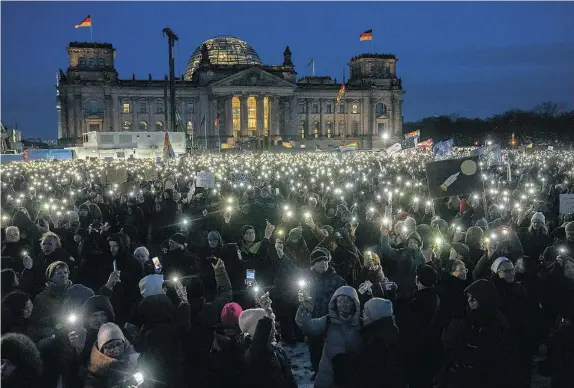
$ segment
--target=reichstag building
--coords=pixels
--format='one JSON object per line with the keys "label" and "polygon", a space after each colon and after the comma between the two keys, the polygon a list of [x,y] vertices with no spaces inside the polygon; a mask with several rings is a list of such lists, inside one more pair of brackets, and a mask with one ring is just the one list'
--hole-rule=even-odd
{"label": "reichstag building", "polygon": [[[176,131],[184,131],[199,141],[207,138],[210,144],[229,143],[254,137],[265,138],[271,141],[284,141],[308,139],[355,139],[379,135],[385,130],[392,137],[402,133],[402,84],[396,73],[396,56],[387,54],[363,54],[350,59],[350,75],[342,98],[337,104],[337,96],[341,88],[341,81],[327,76],[310,76],[298,78],[289,47],[285,47],[283,63],[279,65],[264,65],[257,53],[248,43],[231,36],[218,36],[203,42],[190,57],[185,74],[176,80]],[[112,44],[73,42],[68,45],[69,66],[66,72],[59,70],[57,93],[57,105],[59,138],[81,138],[84,133],[94,131],[110,132],[125,131],[162,131],[173,128],[168,121],[167,79],[152,79],[151,74],[147,79],[121,78],[115,68],[115,50]]]}

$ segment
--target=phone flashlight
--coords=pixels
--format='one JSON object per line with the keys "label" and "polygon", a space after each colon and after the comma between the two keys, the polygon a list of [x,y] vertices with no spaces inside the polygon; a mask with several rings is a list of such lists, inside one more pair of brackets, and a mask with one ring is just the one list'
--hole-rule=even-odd
{"label": "phone flashlight", "polygon": [[254,286],[253,289],[254,293],[258,293],[260,290],[259,286]]}
{"label": "phone flashlight", "polygon": [[28,256],[28,252],[24,250],[25,251],[22,251],[21,255],[24,256]]}
{"label": "phone flashlight", "polygon": [[305,218],[310,218],[311,216],[310,212],[305,212],[304,215]]}
{"label": "phone flashlight", "polygon": [[177,277],[173,277],[172,280],[174,282],[178,282],[179,278]]}
{"label": "phone flashlight", "polygon": [[566,251],[564,247],[560,247],[559,249],[559,253],[564,254],[562,253],[566,253],[564,252]]}
{"label": "phone flashlight", "polygon": [[299,289],[300,288],[304,288],[306,285],[306,281],[304,279],[300,279],[298,282]]}
{"label": "phone flashlight", "polygon": [[70,314],[68,317],[68,322],[72,324],[76,322],[77,320],[77,316],[74,314]]}
{"label": "phone flashlight", "polygon": [[140,372],[138,372],[133,375],[133,378],[138,386],[142,384],[144,381],[144,377],[142,373]]}

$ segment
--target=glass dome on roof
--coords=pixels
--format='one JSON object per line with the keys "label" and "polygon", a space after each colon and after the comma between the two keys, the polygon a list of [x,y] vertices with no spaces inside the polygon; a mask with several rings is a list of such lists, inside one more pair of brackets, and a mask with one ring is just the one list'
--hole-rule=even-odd
{"label": "glass dome on roof", "polygon": [[234,37],[228,36],[219,36],[207,40],[198,47],[190,57],[185,73],[185,78],[190,80],[193,73],[197,68],[201,59],[201,47],[206,43],[210,60],[212,64],[221,65],[234,65],[238,64],[249,65],[261,65],[262,63],[258,55],[252,47],[246,42]]}

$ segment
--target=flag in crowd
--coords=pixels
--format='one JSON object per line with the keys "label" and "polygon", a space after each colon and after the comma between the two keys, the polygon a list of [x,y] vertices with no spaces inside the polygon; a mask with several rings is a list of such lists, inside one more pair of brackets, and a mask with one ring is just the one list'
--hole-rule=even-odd
{"label": "flag in crowd", "polygon": [[454,153],[454,139],[448,139],[450,140],[440,142],[434,145],[433,149],[434,157],[435,160],[441,160],[450,158]]}
{"label": "flag in crowd", "polygon": [[411,136],[401,141],[401,149],[404,150],[416,147],[419,137],[420,136]]}
{"label": "flag in crowd", "polygon": [[405,139],[407,139],[411,137],[420,137],[420,129],[417,129],[417,130],[404,134]]}
{"label": "flag in crowd", "polygon": [[471,156],[463,158],[452,159],[430,162],[426,164],[427,180],[430,194],[434,198],[439,198],[460,195],[464,195],[483,191],[483,182],[481,178],[481,170],[478,156]]}
{"label": "flag in crowd", "polygon": [[501,148],[499,144],[492,145],[479,147],[471,151],[471,155],[475,156],[479,156],[481,161],[486,165],[486,167],[498,166],[502,164],[502,155]]}
{"label": "flag in crowd", "polygon": [[164,160],[170,159],[175,157],[175,153],[173,148],[170,142],[169,136],[167,130],[165,133],[164,139],[163,156]]}

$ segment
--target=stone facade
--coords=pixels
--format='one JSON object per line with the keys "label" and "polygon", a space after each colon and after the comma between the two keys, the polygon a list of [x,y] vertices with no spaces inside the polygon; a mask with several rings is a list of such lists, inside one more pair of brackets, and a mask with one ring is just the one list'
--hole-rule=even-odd
{"label": "stone facade", "polygon": [[369,139],[386,130],[392,138],[402,133],[402,84],[396,73],[396,59],[393,55],[379,54],[363,54],[350,60],[350,79],[345,84],[346,91],[340,103],[335,103],[342,84],[328,77],[305,77],[297,79],[289,48],[285,48],[283,65],[269,66],[258,64],[219,64],[217,54],[202,45],[199,49],[203,56],[195,68],[186,70],[186,75],[176,80],[176,123],[170,123],[166,108],[167,84],[166,80],[140,79],[120,79],[114,65],[115,49],[108,43],[73,43],[68,46],[69,66],[66,72],[59,71],[57,100],[59,138],[81,138],[84,133],[94,131],[185,131],[197,142],[213,147],[218,141],[231,143],[253,137],[272,140],[333,139]]}

